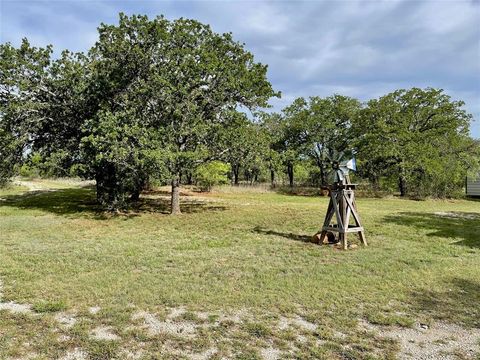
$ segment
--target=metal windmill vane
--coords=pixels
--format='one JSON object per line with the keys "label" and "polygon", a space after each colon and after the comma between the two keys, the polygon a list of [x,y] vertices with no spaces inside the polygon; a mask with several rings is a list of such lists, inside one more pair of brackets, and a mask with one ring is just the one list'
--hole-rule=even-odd
{"label": "metal windmill vane", "polygon": [[331,165],[332,169],[329,174],[329,179],[331,184],[345,182],[350,183],[349,174],[349,170],[356,171],[356,163],[355,158],[351,157],[353,158],[347,160],[343,160],[344,155],[343,151],[339,153],[334,153],[331,157],[328,153],[326,156],[329,161]]}
{"label": "metal windmill vane", "polygon": [[[334,152],[329,154],[324,153],[331,166],[331,170],[328,175],[329,183],[328,188],[330,200],[327,211],[320,235],[320,243],[324,243],[326,237],[329,243],[335,243],[337,239],[342,245],[344,249],[348,248],[347,233],[358,233],[362,245],[367,245],[363,227],[357,209],[354,192],[356,188],[357,184],[351,183],[349,173],[351,171],[356,171],[356,162],[354,157],[345,159],[343,152]],[[338,234],[337,238],[334,234]]]}

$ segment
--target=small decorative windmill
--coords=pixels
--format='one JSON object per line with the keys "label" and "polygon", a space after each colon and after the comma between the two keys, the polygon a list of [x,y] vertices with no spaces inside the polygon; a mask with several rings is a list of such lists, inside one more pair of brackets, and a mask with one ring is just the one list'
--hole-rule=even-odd
{"label": "small decorative windmill", "polygon": [[[329,177],[329,181],[330,185],[327,187],[330,199],[326,215],[320,235],[320,245],[324,242],[326,235],[330,243],[335,237],[334,233],[338,233],[338,240],[342,245],[344,250],[348,248],[347,233],[358,233],[360,240],[363,245],[367,245],[364,233],[364,229],[361,224],[359,215],[357,210],[354,193],[357,184],[350,183],[349,172],[351,170],[356,171],[356,164],[354,158],[347,160],[343,160],[343,153],[325,154],[332,167]],[[335,215],[337,223],[331,223]]]}

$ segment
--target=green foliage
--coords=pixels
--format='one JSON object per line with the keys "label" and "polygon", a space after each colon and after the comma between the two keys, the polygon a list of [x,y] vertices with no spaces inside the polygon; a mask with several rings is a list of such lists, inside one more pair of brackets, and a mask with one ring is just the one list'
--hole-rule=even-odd
{"label": "green foliage", "polygon": [[327,181],[326,176],[329,170],[326,155],[329,152],[342,152],[350,149],[352,145],[352,137],[350,134],[351,125],[361,108],[358,100],[348,97],[335,94],[327,98],[311,97],[307,101],[303,98],[296,99],[290,106],[286,107],[283,111],[286,127],[285,126],[284,136],[289,148],[295,151],[302,156],[312,158],[320,169],[320,180],[322,185],[325,185]]}
{"label": "green foliage", "polygon": [[[393,191],[397,187],[401,194],[419,198],[455,196],[461,192],[466,174],[477,174],[480,167],[480,144],[471,138],[468,131],[472,116],[463,109],[463,102],[453,100],[440,89],[420,89],[398,90],[362,105],[358,100],[337,94],[324,98],[314,97],[296,99],[279,114],[260,113],[259,109],[267,107],[269,98],[278,96],[267,79],[267,66],[254,61],[253,55],[229,33],[217,34],[207,25],[188,19],[168,20],[161,16],[151,19],[146,16],[120,14],[118,24],[99,26],[99,40],[87,54],[65,51],[56,59],[51,59],[52,47],[35,48],[25,38],[18,49],[8,43],[0,45],[0,186],[4,186],[14,175],[52,177],[77,176],[96,180],[98,201],[111,210],[127,208],[130,201],[137,201],[141,190],[153,183],[172,183],[172,208],[179,212],[178,188],[182,178],[191,183],[194,170],[201,163],[217,160],[230,164],[233,181],[237,185],[240,180],[252,183],[269,179],[273,187],[286,177],[290,186],[308,181],[315,185],[326,185],[329,168],[326,153],[355,150],[359,168],[358,177],[369,181],[372,189]],[[249,109],[255,118],[250,120],[242,111]]]}
{"label": "green foliage", "polygon": [[[107,162],[100,166],[95,166],[96,174],[108,164],[109,170],[102,176],[108,178],[113,171],[115,179],[108,179],[108,189],[114,189],[119,193],[108,197],[108,202],[123,201],[122,195],[133,185],[125,184],[119,188],[116,184],[130,178],[136,179],[138,172],[145,174],[142,157],[145,145],[149,151],[162,152],[162,163],[172,178],[172,183],[176,188],[181,173],[214,156],[210,150],[217,137],[213,130],[225,121],[222,114],[241,105],[253,109],[259,106],[266,106],[269,98],[275,94],[266,78],[266,66],[253,62],[253,55],[245,50],[242,44],[235,42],[230,34],[216,34],[208,26],[193,20],[183,19],[169,21],[161,16],[151,20],[144,16],[127,17],[121,13],[118,26],[103,25],[99,28],[100,40],[91,52],[93,64],[95,84],[101,84],[95,99],[102,99],[102,114],[110,114],[106,117],[99,115],[89,128],[95,133],[99,130],[101,139],[88,138],[89,148],[88,153],[93,155],[94,163],[99,160]],[[118,138],[124,139],[123,132],[130,132],[135,131],[128,146],[117,143]],[[118,128],[117,121],[122,118],[123,128]]]}
{"label": "green foliage", "polygon": [[16,152],[14,143],[9,136],[5,136],[0,132],[0,188],[5,187],[10,181],[15,172],[16,157],[15,154]]}
{"label": "green foliage", "polygon": [[212,187],[216,185],[227,184],[229,181],[227,175],[231,170],[230,165],[219,161],[212,161],[198,166],[195,172],[195,177],[198,184],[202,190],[207,191],[211,191]]}
{"label": "green foliage", "polygon": [[22,164],[19,169],[18,172],[20,176],[29,178],[38,177],[39,175],[38,170],[34,168],[33,168],[27,164]]}
{"label": "green foliage", "polygon": [[83,138],[81,142],[81,153],[83,158],[88,160],[87,165],[89,170],[94,172],[97,183],[97,199],[104,205],[112,209],[124,208],[128,202],[129,198],[136,198],[148,179],[148,173],[155,171],[161,171],[162,156],[155,151],[156,143],[147,129],[140,124],[138,120],[128,112],[119,112],[113,113],[109,111],[103,111],[85,125],[89,128],[90,135]]}
{"label": "green foliage", "polygon": [[0,86],[1,90],[0,101],[0,186],[5,184],[15,173],[15,169],[22,160],[22,156],[34,136],[35,132],[39,125],[39,115],[48,105],[48,94],[42,83],[46,76],[46,69],[50,63],[51,47],[44,49],[31,47],[27,40],[23,39],[21,46],[17,50],[10,43],[0,44]]}
{"label": "green foliage", "polygon": [[283,128],[282,124],[283,120],[280,114],[274,113],[270,114],[266,113],[259,113],[258,115],[260,119],[260,126],[262,130],[262,133],[268,146],[264,154],[264,160],[270,173],[270,178],[271,186],[274,187],[277,185],[277,174],[281,173],[285,165],[284,160],[283,153],[286,149],[286,145],[283,139]]}
{"label": "green foliage", "polygon": [[41,168],[40,168],[42,160],[41,155],[37,153],[33,153],[28,156],[23,162],[15,165],[15,173],[23,177],[32,178],[41,176]]}
{"label": "green foliage", "polygon": [[77,165],[69,167],[70,154],[63,150],[51,154],[48,157],[44,158],[39,152],[31,153],[27,156],[23,156],[22,163],[15,166],[16,172],[19,175],[23,177],[36,178],[34,177],[51,178],[77,176],[75,169],[79,166]]}
{"label": "green foliage", "polygon": [[430,196],[443,197],[454,195],[456,189],[460,189],[463,185],[467,169],[478,164],[474,150],[474,144],[468,133],[471,116],[464,111],[462,101],[454,101],[441,90],[413,88],[409,90],[399,90],[369,102],[354,125],[354,132],[357,139],[358,157],[362,159],[361,165],[362,173],[374,183],[384,176],[396,179],[401,195],[420,197]]}
{"label": "green foliage", "polygon": [[[45,162],[39,172],[48,176],[66,175],[70,172],[97,180],[97,193],[99,201],[113,209],[125,207],[130,197],[135,199],[150,177],[163,179],[167,171],[171,178],[178,178],[180,174],[202,162],[217,157],[210,149],[216,140],[215,126],[224,122],[223,114],[241,106],[251,109],[266,106],[269,98],[276,95],[266,77],[267,66],[254,62],[253,55],[232,38],[231,34],[216,34],[208,26],[194,20],[180,19],[173,21],[160,17],[151,20],[144,16],[126,16],[121,13],[118,25],[102,24],[99,28],[99,40],[86,56],[65,51],[59,59],[50,61],[51,47],[39,49],[30,46],[25,39],[18,50],[7,44],[1,46],[2,102],[0,131],[2,146],[0,157],[0,179],[6,179],[13,175],[14,165],[24,161],[23,156],[26,149],[40,153]],[[32,163],[22,169],[24,174],[33,174]]]}
{"label": "green foliage", "polygon": [[[15,175],[15,169],[21,169],[23,175],[34,176],[66,176],[71,166],[78,160],[79,140],[82,134],[81,125],[92,108],[85,103],[83,94],[85,81],[86,57],[81,54],[72,54],[65,50],[57,60],[51,60],[52,46],[44,48],[32,47],[25,38],[18,50],[8,43],[0,45],[0,84],[2,91],[0,98],[0,181]],[[32,153],[39,155],[43,162],[32,163]]]}
{"label": "green foliage", "polygon": [[338,95],[325,98],[311,97],[307,100],[298,98],[280,114],[262,114],[262,125],[269,137],[271,151],[275,153],[277,157],[267,157],[272,172],[278,158],[285,168],[291,186],[294,182],[295,170],[305,166],[305,159],[309,158],[318,166],[318,170],[308,169],[311,184],[325,185],[330,168],[326,154],[334,152],[356,152],[359,170],[358,175],[371,181],[371,189],[391,191],[398,187],[401,194],[416,197],[446,197],[460,195],[466,173],[476,173],[479,168],[478,142],[471,139],[468,133],[471,117],[463,108],[463,102],[451,100],[442,90],[413,88],[409,90],[401,90],[370,101],[362,106],[356,99]]}
{"label": "green foliage", "polygon": [[295,165],[294,170],[295,178],[298,184],[305,184],[309,182],[310,176],[311,168],[309,163],[304,161],[305,162],[300,162]]}
{"label": "green foliage", "polygon": [[268,140],[264,131],[259,125],[249,120],[245,114],[237,111],[231,111],[225,115],[225,123],[216,128],[218,135],[218,141],[213,144],[214,153],[221,154],[221,159],[230,164],[232,171],[232,180],[236,186],[239,182],[242,168],[247,181],[253,181],[260,175],[265,156],[268,152]]}
{"label": "green foliage", "polygon": [[294,182],[294,168],[295,164],[300,158],[300,153],[298,144],[295,141],[291,131],[292,127],[288,119],[279,114],[274,113],[272,114],[261,114],[262,126],[269,142],[270,151],[268,152],[266,157],[271,174],[271,182],[273,186],[275,185],[274,178],[274,173],[280,169],[278,168],[283,168],[289,179],[290,186],[293,186]]}
{"label": "green foliage", "polygon": [[49,178],[64,177],[71,176],[72,173],[71,168],[74,165],[71,165],[71,157],[70,153],[66,150],[61,150],[50,153],[48,157],[43,160],[41,157],[39,158],[41,162],[37,165],[41,168],[41,176]]}

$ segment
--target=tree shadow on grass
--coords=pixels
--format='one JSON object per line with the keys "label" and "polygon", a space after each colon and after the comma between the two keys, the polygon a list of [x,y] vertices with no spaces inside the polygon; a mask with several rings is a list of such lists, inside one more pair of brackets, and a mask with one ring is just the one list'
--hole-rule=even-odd
{"label": "tree shadow on grass", "polygon": [[[171,206],[170,198],[161,197],[159,198],[142,198],[137,202],[131,205],[132,216],[138,215],[142,213],[155,213],[170,214]],[[226,206],[215,204],[208,202],[189,198],[187,199],[183,198],[181,201],[181,212],[186,214],[203,212],[218,211],[222,211],[227,209]]]}
{"label": "tree shadow on grass", "polygon": [[[152,189],[148,190],[144,190],[142,193],[150,196],[170,196],[171,194],[170,190],[158,189]],[[198,192],[191,189],[185,190],[187,189],[181,189],[180,191],[180,195],[181,197],[185,197],[194,196],[193,192]]]}
{"label": "tree shadow on grass", "polygon": [[[113,216],[122,216],[126,218],[138,216],[144,213],[157,213],[166,214],[170,213],[170,201],[165,198],[141,198],[137,203],[132,203],[127,211],[118,213],[113,213],[105,211],[98,203],[96,199],[95,187],[89,186],[87,187],[50,190],[32,191],[21,194],[4,196],[0,202],[0,207],[9,207],[27,210],[28,209],[36,209],[60,215],[79,215],[101,220],[109,219]],[[204,211],[217,211],[227,209],[223,206],[219,206],[193,199],[190,199],[181,201],[181,209],[183,213],[194,213]]]}
{"label": "tree shadow on grass", "polygon": [[0,203],[0,207],[9,207],[21,209],[36,209],[60,215],[83,214],[101,218],[102,211],[96,200],[94,187],[89,186],[87,187],[62,189],[54,190],[47,190],[31,191],[16,195],[4,196]]}
{"label": "tree shadow on grass", "polygon": [[412,298],[413,310],[420,313],[426,314],[435,319],[480,328],[480,298],[480,283],[470,280],[455,277],[449,280],[445,285],[445,290],[437,291],[429,289],[425,289],[421,291],[416,291],[412,293]]}
{"label": "tree shadow on grass", "polygon": [[291,187],[287,186],[278,186],[272,189],[272,190],[279,194],[284,195],[296,196],[315,197],[321,196],[326,197],[328,196],[328,190],[324,190],[318,187],[296,186]]}
{"label": "tree shadow on grass", "polygon": [[480,248],[480,213],[455,211],[455,212],[422,213],[418,212],[404,212],[394,215],[390,215],[384,218],[385,221],[400,225],[403,225],[420,229],[432,230],[427,236],[433,236],[449,238],[460,238],[464,239],[453,243],[459,245],[475,248]]}
{"label": "tree shadow on grass", "polygon": [[267,235],[271,235],[283,237],[288,239],[291,240],[310,243],[311,241],[312,243],[312,235],[302,235],[290,233],[286,233],[270,230],[265,230],[258,226],[253,229],[253,232],[260,234]]}

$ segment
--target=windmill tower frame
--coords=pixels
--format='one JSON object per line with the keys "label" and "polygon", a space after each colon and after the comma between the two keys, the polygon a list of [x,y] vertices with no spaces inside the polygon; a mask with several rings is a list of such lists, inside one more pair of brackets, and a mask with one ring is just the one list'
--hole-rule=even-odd
{"label": "windmill tower frame", "polygon": [[[350,233],[358,233],[362,245],[368,246],[364,231],[356,205],[354,190],[356,189],[357,184],[351,184],[347,169],[342,169],[348,167],[347,163],[341,164],[337,161],[333,161],[332,165],[335,176],[334,184],[327,187],[330,199],[325,218],[320,235],[320,244],[324,243],[325,238],[329,232],[338,233],[338,238],[344,250],[348,249],[347,235]],[[351,169],[355,169],[354,163]],[[333,223],[334,218],[336,219],[336,223]],[[350,224],[352,219],[353,224]]]}
{"label": "windmill tower frame", "polygon": [[[363,227],[357,210],[354,192],[357,184],[346,184],[344,185],[328,187],[330,200],[320,236],[320,243],[323,243],[328,232],[338,233],[338,237],[343,249],[348,249],[347,233],[358,233],[362,245],[368,245],[365,236]],[[338,222],[332,223],[334,216]],[[350,225],[350,220],[353,220],[354,224]]]}

